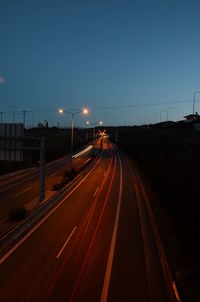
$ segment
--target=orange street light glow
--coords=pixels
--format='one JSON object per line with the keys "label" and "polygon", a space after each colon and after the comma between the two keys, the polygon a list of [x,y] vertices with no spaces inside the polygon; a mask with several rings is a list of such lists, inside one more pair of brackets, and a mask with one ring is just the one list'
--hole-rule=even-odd
{"label": "orange street light glow", "polygon": [[86,115],[88,114],[88,109],[86,108],[84,108],[82,112],[85,116]]}

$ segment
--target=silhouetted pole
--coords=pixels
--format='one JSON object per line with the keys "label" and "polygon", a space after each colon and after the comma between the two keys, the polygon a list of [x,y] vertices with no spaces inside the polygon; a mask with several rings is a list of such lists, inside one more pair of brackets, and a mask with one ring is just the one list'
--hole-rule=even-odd
{"label": "silhouetted pole", "polygon": [[23,119],[24,129],[25,127],[26,115],[27,111],[23,110],[22,112],[23,116]]}
{"label": "silhouetted pole", "polygon": [[0,119],[2,125],[3,122],[3,112],[0,112],[0,114],[1,118]]}
{"label": "silhouetted pole", "polygon": [[195,91],[197,92],[194,92],[193,105],[193,115],[195,112],[195,97],[197,93],[200,93],[200,91]]}
{"label": "silhouetted pole", "polygon": [[71,114],[72,118],[72,122],[71,137],[71,162],[70,167],[71,165],[71,171],[73,167],[73,156],[72,158],[73,154],[73,149],[74,135],[74,114]]}
{"label": "silhouetted pole", "polygon": [[45,138],[43,138],[45,137],[41,138],[40,143],[40,190],[39,201],[42,201],[45,197]]}

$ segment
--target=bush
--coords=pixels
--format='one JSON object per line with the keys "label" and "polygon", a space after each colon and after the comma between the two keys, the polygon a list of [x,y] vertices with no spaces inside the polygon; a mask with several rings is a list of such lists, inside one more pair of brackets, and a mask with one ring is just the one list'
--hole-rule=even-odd
{"label": "bush", "polygon": [[15,208],[9,211],[8,215],[9,214],[10,221],[11,220],[20,220],[26,218],[27,214],[25,207],[17,207],[19,208]]}

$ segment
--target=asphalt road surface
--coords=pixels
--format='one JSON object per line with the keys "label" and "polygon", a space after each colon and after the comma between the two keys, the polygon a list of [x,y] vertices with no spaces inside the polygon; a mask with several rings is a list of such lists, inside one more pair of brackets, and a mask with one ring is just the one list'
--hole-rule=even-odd
{"label": "asphalt road surface", "polygon": [[146,246],[141,228],[141,222],[138,208],[137,183],[129,159],[104,138],[102,155],[95,162],[93,168],[86,173],[84,178],[62,199],[59,206],[49,214],[48,218],[41,224],[36,225],[33,232],[28,233],[26,237],[20,241],[18,248],[13,247],[9,254],[0,259],[0,301],[84,301],[102,301],[143,301],[162,302],[169,301],[163,278],[157,253],[151,231],[148,226],[146,235],[148,236],[148,249]]}
{"label": "asphalt road surface", "polygon": [[[39,168],[33,168],[20,174],[10,177],[6,179],[0,180],[0,225],[8,216],[8,212],[14,208],[18,207],[23,206],[28,203],[35,199],[39,200]],[[65,172],[70,169],[70,156],[54,161],[46,165],[45,174],[45,182],[46,196],[50,195],[53,185],[61,181]],[[85,155],[72,160],[74,167],[78,167],[82,165],[88,159],[89,153]]]}

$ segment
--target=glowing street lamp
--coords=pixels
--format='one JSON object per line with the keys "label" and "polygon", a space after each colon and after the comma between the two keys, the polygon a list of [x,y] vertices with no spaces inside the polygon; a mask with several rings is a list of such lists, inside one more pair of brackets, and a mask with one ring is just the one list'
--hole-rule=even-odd
{"label": "glowing street lamp", "polygon": [[[100,126],[103,125],[103,121],[99,121],[97,124],[97,122],[93,122],[91,123],[93,126],[93,141],[95,138],[95,128],[97,125],[98,123]],[[86,123],[88,126],[89,124],[90,126],[90,121],[86,121]]]}
{"label": "glowing street lamp", "polygon": [[78,114],[80,114],[87,115],[89,111],[88,110],[87,108],[83,108],[82,111],[72,112],[63,110],[62,108],[59,108],[58,112],[60,113],[58,114],[64,114],[62,113],[70,114],[72,118],[72,123],[71,138],[71,171],[73,167],[72,159],[74,158],[72,158],[73,152],[73,143],[74,137],[73,139],[74,135],[73,136],[74,128],[74,116]]}
{"label": "glowing street lamp", "polygon": [[64,111],[61,107],[58,111],[60,114],[64,113]]}

